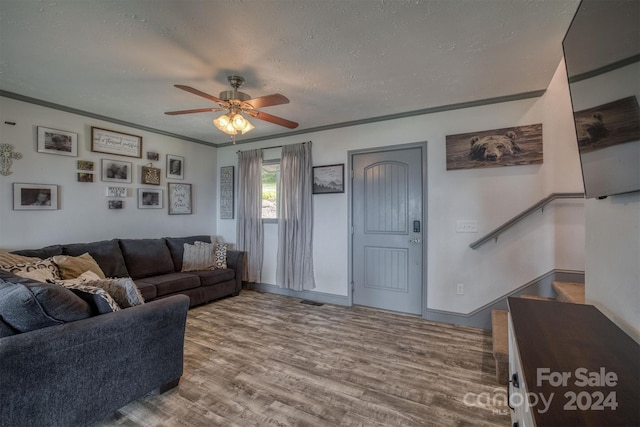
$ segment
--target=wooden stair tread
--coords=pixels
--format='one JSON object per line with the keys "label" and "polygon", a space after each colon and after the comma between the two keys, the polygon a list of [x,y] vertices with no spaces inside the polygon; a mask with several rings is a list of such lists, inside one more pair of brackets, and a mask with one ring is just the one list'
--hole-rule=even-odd
{"label": "wooden stair tread", "polygon": [[524,294],[520,296],[521,298],[538,300],[542,300],[551,301],[556,300],[553,298],[536,295],[528,295]]}
{"label": "wooden stair tread", "polygon": [[585,304],[585,285],[581,283],[553,281],[552,286],[555,291],[558,295],[557,300],[563,302]]}
{"label": "wooden stair tread", "polygon": [[501,384],[506,384],[508,380],[508,361],[509,357],[508,352],[508,311],[504,310],[492,310],[491,314],[492,318],[492,337],[493,355],[495,360],[496,372],[496,381]]}

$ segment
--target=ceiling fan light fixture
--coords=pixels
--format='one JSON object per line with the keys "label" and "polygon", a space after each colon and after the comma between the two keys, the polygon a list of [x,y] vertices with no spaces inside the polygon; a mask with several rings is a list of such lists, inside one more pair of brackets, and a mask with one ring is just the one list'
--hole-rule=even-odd
{"label": "ceiling fan light fixture", "polygon": [[248,120],[244,120],[246,121],[246,125],[242,130],[241,128],[241,132],[243,135],[248,132],[254,129],[254,127]]}
{"label": "ceiling fan light fixture", "polygon": [[232,118],[232,124],[235,130],[241,131],[245,128],[247,124],[247,120],[239,113],[236,113]]}

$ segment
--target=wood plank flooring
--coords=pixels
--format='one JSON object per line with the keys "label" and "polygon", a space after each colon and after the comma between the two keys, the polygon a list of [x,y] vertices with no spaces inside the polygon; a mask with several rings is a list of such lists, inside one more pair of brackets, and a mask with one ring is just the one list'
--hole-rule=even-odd
{"label": "wood plank flooring", "polygon": [[464,426],[510,426],[505,387],[496,383],[490,333],[482,330],[426,321],[419,318],[360,307],[320,306],[301,304],[299,299],[243,290],[240,296],[219,301],[190,310],[186,329],[184,371],[179,387],[163,394],[152,393],[120,409],[97,426]]}

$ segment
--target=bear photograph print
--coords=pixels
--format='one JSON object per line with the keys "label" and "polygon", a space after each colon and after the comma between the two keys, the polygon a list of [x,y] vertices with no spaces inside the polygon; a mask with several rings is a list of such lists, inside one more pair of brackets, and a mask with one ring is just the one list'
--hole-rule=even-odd
{"label": "bear photograph print", "polygon": [[543,163],[542,124],[535,124],[515,127],[473,132],[446,136],[446,162],[447,170],[538,164]]}
{"label": "bear photograph print", "polygon": [[640,140],[640,110],[638,102],[635,96],[629,97],[580,111],[574,113],[578,143],[581,154],[582,153],[598,150],[619,144]]}

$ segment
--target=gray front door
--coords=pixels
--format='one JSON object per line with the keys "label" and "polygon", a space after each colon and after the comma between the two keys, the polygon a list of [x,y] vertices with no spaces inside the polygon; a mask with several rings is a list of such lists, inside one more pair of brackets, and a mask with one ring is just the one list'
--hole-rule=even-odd
{"label": "gray front door", "polygon": [[423,268],[423,238],[424,230],[422,206],[423,179],[421,147],[352,155],[353,172],[352,193],[352,223],[353,227],[352,246],[353,303],[366,306],[414,314],[422,314]]}

